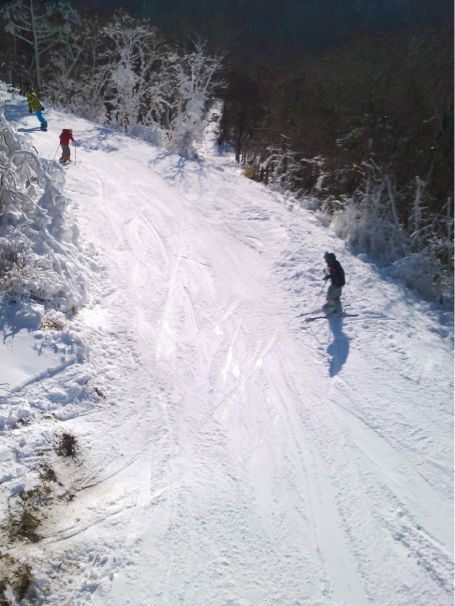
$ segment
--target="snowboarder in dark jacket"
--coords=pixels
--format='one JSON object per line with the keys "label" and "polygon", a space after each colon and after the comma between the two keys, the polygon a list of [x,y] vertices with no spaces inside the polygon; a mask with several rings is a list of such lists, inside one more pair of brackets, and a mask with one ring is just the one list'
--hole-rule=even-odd
{"label": "snowboarder in dark jacket", "polygon": [[327,293],[326,302],[323,306],[323,310],[327,313],[342,313],[342,307],[340,299],[343,287],[345,284],[345,276],[344,271],[341,265],[337,260],[335,254],[330,252],[326,252],[324,258],[327,265],[327,269],[324,278],[325,281],[330,280],[330,284]]}
{"label": "snowboarder in dark jacket", "polygon": [[41,130],[46,131],[48,126],[47,122],[43,116],[42,117],[42,112],[44,108],[39,99],[36,92],[32,88],[27,94],[27,100],[29,108],[29,113],[35,113],[40,123]]}

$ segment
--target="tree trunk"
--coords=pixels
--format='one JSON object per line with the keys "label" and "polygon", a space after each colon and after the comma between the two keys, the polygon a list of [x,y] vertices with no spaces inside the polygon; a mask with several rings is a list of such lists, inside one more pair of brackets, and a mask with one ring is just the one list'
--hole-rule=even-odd
{"label": "tree trunk", "polygon": [[30,12],[31,24],[33,36],[33,44],[35,57],[36,71],[36,82],[37,92],[40,96],[41,82],[40,64],[39,53],[39,49],[37,33],[34,13],[33,0],[30,0]]}

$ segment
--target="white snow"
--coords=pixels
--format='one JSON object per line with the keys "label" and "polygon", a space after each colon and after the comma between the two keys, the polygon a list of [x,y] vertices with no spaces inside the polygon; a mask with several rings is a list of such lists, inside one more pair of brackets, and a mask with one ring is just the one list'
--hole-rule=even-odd
{"label": "white snow", "polygon": [[[58,330],[3,331],[0,358],[2,434],[0,461],[3,508],[22,486],[37,481],[37,466],[44,461],[54,469],[61,484],[38,532],[43,540],[32,544],[21,542],[7,548],[17,557],[29,561],[42,589],[40,603],[109,606],[366,606],[448,606],[453,601],[453,527],[452,320],[362,259],[351,255],[342,241],[318,221],[317,215],[243,177],[229,156],[217,156],[207,142],[200,161],[190,161],[67,114],[48,110],[49,132],[38,133],[22,99],[9,102],[6,115],[43,157],[52,160],[61,128],[72,128],[78,142],[77,163],[66,169],[65,191],[84,251],[93,251],[93,264],[87,276],[90,303]],[[302,314],[322,304],[323,252],[334,250],[346,270],[347,282],[342,301],[355,317],[307,322]],[[66,462],[51,447],[63,430],[78,438],[78,460]],[[28,423],[7,424],[10,418]]]}
{"label": "white snow", "polygon": [[0,347],[0,357],[2,369],[1,373],[2,379],[2,383],[0,383],[0,396],[5,396],[12,390],[16,391],[20,389],[34,378],[39,377],[48,373],[57,368],[59,369],[65,360],[65,356],[60,356],[48,348],[43,349],[39,333],[31,334],[25,330],[20,330],[12,336],[4,335],[4,340]]}

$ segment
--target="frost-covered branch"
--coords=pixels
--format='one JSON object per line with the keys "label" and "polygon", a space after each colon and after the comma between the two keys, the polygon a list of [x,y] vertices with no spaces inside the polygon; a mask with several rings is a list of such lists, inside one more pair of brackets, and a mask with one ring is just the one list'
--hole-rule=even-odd
{"label": "frost-covered branch", "polygon": [[132,128],[138,124],[150,125],[163,111],[165,103],[166,76],[162,68],[165,48],[160,41],[156,29],[125,16],[116,15],[111,23],[106,26],[103,31],[107,44],[107,49],[103,54],[100,69],[101,77],[105,83],[104,92],[104,100],[108,107],[109,122],[120,125],[125,132],[131,132]]}
{"label": "frost-covered branch", "polygon": [[12,0],[1,9],[1,15],[5,21],[5,31],[19,40],[32,47],[34,56],[36,85],[39,91],[41,89],[42,79],[42,71],[41,62],[42,56],[59,45],[62,33],[69,27],[79,22],[79,17],[67,2],[49,2],[37,0]]}
{"label": "frost-covered branch", "polygon": [[406,226],[399,220],[396,204],[398,193],[391,177],[382,173],[372,161],[368,166],[368,177],[364,188],[359,189],[355,196],[344,201],[341,209],[335,212],[332,218],[332,227],[339,236],[346,240],[355,252],[365,252],[390,267],[390,273],[401,280],[408,286],[417,290],[427,298],[439,301],[446,301],[449,306],[453,300],[453,274],[451,264],[453,257],[453,219],[451,215],[451,201],[448,201],[446,207],[437,215],[430,214],[425,207],[424,200],[425,183],[417,178],[414,201]]}
{"label": "frost-covered branch", "polygon": [[209,55],[203,43],[196,42],[192,52],[187,53],[174,51],[170,53],[167,58],[168,71],[170,76],[169,87],[169,112],[164,126],[166,130],[167,144],[171,150],[190,156],[194,154],[194,144],[201,140],[203,129],[203,120],[209,103],[212,99],[217,88],[221,83],[216,78],[221,68],[222,62],[221,57]]}

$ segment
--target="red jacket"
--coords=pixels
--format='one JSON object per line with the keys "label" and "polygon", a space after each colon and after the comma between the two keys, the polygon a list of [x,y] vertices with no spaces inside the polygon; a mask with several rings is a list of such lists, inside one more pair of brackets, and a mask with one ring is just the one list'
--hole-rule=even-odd
{"label": "red jacket", "polygon": [[63,129],[61,134],[60,135],[60,144],[63,145],[69,145],[70,140],[74,142],[75,141],[73,137],[72,130],[70,129]]}

